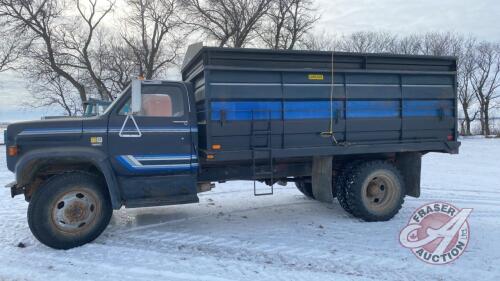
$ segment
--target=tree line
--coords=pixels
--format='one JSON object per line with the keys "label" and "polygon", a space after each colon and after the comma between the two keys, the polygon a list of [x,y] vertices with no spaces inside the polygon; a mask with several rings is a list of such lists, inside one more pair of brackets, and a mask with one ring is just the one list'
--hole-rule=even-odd
{"label": "tree line", "polygon": [[491,135],[491,114],[500,107],[500,44],[496,42],[480,41],[470,36],[463,36],[453,33],[429,33],[400,36],[384,32],[369,32],[363,31],[345,35],[311,32],[320,18],[314,0],[125,0],[118,4],[113,0],[0,0],[0,71],[13,70],[21,74],[29,83],[29,90],[35,100],[29,105],[40,106],[60,106],[67,115],[81,114],[85,102],[91,97],[106,100],[113,100],[130,82],[133,77],[142,76],[147,79],[165,78],[168,73],[176,70],[187,45],[197,41],[204,41],[208,45],[224,47],[253,47],[275,49],[333,50],[338,51],[438,55],[450,55],[458,57],[458,91],[461,117],[461,133],[470,135],[472,122],[479,119],[482,134]]}

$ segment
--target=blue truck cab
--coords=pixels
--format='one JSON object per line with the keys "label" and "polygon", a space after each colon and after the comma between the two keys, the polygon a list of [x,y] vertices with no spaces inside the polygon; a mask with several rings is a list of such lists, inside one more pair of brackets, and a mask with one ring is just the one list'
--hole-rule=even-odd
{"label": "blue truck cab", "polygon": [[183,81],[149,81],[133,80],[130,85],[101,115],[78,118],[63,118],[10,124],[5,133],[7,166],[16,176],[16,181],[8,185],[13,196],[23,194],[29,203],[28,224],[35,237],[48,246],[59,249],[72,248],[92,241],[106,228],[114,209],[190,203],[198,203],[197,193],[210,190],[214,183],[235,180],[261,181],[270,186],[268,194],[272,194],[274,184],[293,182],[305,196],[323,202],[332,202],[336,199],[347,212],[366,221],[385,221],[393,217],[401,207],[405,196],[420,196],[421,156],[429,152],[458,153],[459,142],[457,142],[456,59],[451,57],[407,56],[321,52],[215,48],[192,46],[188,51],[182,70]]}

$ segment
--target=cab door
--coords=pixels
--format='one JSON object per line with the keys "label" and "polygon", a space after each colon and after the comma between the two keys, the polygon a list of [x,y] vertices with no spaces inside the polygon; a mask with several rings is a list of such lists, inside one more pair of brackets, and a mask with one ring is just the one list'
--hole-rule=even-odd
{"label": "cab door", "polygon": [[196,193],[197,158],[193,152],[188,93],[182,83],[166,82],[143,81],[141,89],[142,108],[139,114],[127,119],[127,113],[130,108],[131,95],[130,90],[126,93],[122,100],[109,115],[108,130],[108,154],[126,195],[135,198],[171,196],[180,193]]}

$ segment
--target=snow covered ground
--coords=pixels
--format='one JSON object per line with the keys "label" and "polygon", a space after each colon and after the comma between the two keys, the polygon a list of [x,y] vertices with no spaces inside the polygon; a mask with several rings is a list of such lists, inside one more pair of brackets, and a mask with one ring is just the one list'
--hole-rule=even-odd
{"label": "snow covered ground", "polygon": [[6,128],[7,127],[3,127],[0,123],[0,145],[3,144],[4,144],[4,132]]}
{"label": "snow covered ground", "polygon": [[[20,197],[11,200],[8,189],[0,189],[0,280],[268,280],[500,280],[500,161],[500,139],[469,138],[463,141],[460,155],[434,154],[425,155],[423,163],[422,198],[407,198],[402,211],[392,221],[379,223],[365,223],[347,215],[337,203],[330,205],[307,199],[291,185],[276,188],[274,196],[253,197],[251,182],[237,182],[220,184],[211,192],[200,194],[200,204],[136,209],[123,209],[115,212],[110,226],[95,242],[72,250],[59,251],[48,248],[36,241],[29,231],[26,220],[27,203]],[[399,231],[404,227],[413,211],[419,206],[437,200],[450,202],[460,208],[475,208],[470,218],[471,239],[466,252],[455,262],[446,266],[429,265],[416,259],[410,251],[400,246],[398,239]],[[14,176],[5,169],[5,147],[0,145],[0,186],[10,182]],[[20,242],[25,243],[25,248],[16,247]]]}

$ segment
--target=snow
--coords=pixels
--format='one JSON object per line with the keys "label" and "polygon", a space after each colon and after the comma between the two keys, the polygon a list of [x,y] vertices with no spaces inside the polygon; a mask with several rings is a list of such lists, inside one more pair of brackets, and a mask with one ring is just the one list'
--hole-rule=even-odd
{"label": "snow", "polygon": [[4,144],[4,133],[5,129],[0,123],[0,145]]}
{"label": "snow", "polygon": [[[453,155],[432,153],[423,158],[422,197],[417,199],[408,197],[400,213],[389,222],[365,223],[346,214],[337,203],[325,204],[307,199],[290,184],[286,187],[276,187],[274,196],[254,197],[252,182],[234,182],[217,185],[213,191],[200,194],[200,204],[195,204],[137,209],[123,209],[115,212],[110,226],[95,242],[67,251],[53,250],[39,243],[30,233],[26,220],[27,203],[20,197],[10,199],[9,189],[0,189],[0,280],[253,280],[474,280],[479,277],[483,280],[500,280],[500,238],[500,197],[499,180],[500,139],[469,138],[462,140],[461,154]],[[417,260],[409,250],[402,247],[398,242],[399,231],[404,227],[415,208],[432,201],[447,201],[461,208],[475,208],[470,218],[471,238],[466,252],[454,263],[443,266],[430,265]],[[0,185],[13,181],[13,175],[5,169],[5,147],[0,145]],[[21,242],[25,244],[25,248],[16,247]]]}

